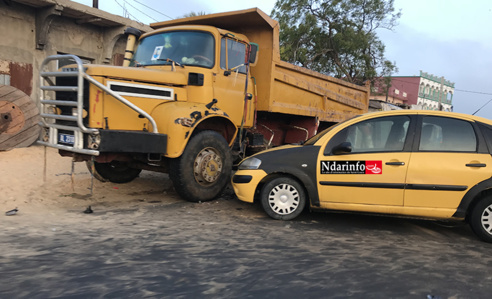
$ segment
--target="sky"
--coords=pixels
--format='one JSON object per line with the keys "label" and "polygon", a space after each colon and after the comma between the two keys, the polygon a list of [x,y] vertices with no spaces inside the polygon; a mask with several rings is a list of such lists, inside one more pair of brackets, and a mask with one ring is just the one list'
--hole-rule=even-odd
{"label": "sky", "polygon": [[[455,93],[453,97],[454,112],[472,114],[492,98],[492,0],[395,0],[394,5],[396,11],[401,11],[402,15],[393,31],[379,29],[378,36],[386,46],[386,58],[397,64],[398,72],[393,76],[419,76],[421,70],[455,83]],[[216,13],[257,7],[269,15],[275,4],[276,0],[246,0],[242,1],[230,0],[182,0],[178,1],[160,0],[99,0],[99,8],[117,15],[122,15],[146,24],[178,18],[191,12]],[[492,120],[492,101],[475,114]],[[75,1],[92,7],[92,0],[76,0]]]}

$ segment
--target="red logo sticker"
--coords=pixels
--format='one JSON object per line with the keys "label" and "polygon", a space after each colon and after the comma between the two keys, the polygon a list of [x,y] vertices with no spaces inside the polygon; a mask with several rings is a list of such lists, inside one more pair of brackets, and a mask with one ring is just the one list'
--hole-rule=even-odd
{"label": "red logo sticker", "polygon": [[366,161],[365,174],[382,174],[382,161]]}

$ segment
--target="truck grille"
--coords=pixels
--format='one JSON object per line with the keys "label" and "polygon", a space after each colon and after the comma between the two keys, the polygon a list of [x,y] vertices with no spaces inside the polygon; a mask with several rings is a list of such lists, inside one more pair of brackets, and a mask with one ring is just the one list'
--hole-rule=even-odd
{"label": "truck grille", "polygon": [[[65,101],[70,102],[77,103],[77,93],[69,91],[57,91],[56,94],[56,101],[62,102]],[[77,78],[65,77],[61,77],[56,79],[56,86],[77,86]],[[83,109],[87,111],[89,106],[89,83],[84,79],[83,90]],[[61,115],[72,116],[74,107],[61,105],[56,105],[57,111]],[[76,121],[56,119],[55,123],[63,125],[72,126],[77,126]],[[83,119],[83,123],[86,127],[88,124],[88,116]]]}
{"label": "truck grille", "polygon": [[[45,129],[43,134],[38,142],[43,145],[78,153],[93,155],[99,155],[99,151],[87,149],[87,140],[83,137],[87,134],[98,133],[97,129],[87,128],[88,122],[88,117],[83,117],[84,111],[88,111],[89,103],[89,83],[83,68],[82,61],[77,57],[73,55],[55,55],[46,58],[41,67],[40,76],[40,82],[41,124]],[[78,67],[54,72],[44,70],[48,64],[54,61],[59,61],[63,59],[68,59],[73,60]]]}

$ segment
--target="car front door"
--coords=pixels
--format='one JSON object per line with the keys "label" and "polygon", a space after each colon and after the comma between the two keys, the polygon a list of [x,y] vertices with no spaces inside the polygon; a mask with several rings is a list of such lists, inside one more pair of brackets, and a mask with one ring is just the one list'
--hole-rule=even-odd
{"label": "car front door", "polygon": [[[410,156],[411,140],[409,132],[413,131],[411,116],[403,115],[374,118],[353,124],[341,130],[329,140],[326,146],[319,156],[318,175],[318,187],[321,206],[328,208],[341,208],[346,209],[348,204],[380,205],[389,206],[403,206],[404,185]],[[351,145],[351,152],[347,151],[347,145]],[[337,203],[344,206],[336,206]]]}
{"label": "car front door", "polygon": [[492,172],[492,158],[488,152],[482,136],[473,123],[462,119],[434,116],[420,116],[418,126],[420,133],[418,137],[419,142],[415,144],[408,171],[405,194],[404,207],[409,210],[414,209],[412,213],[424,216],[439,217],[449,217],[454,214],[461,200],[468,190],[476,184],[490,177]]}

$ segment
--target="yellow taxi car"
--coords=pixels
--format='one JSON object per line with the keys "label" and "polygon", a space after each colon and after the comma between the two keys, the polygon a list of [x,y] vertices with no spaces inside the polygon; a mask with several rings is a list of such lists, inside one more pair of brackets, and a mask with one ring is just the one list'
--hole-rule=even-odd
{"label": "yellow taxi car", "polygon": [[436,219],[453,219],[467,221],[478,237],[487,242],[492,242],[492,121],[474,116],[449,112],[406,110],[400,110],[362,115],[338,124],[318,134],[301,145],[289,145],[261,152],[242,161],[232,179],[234,191],[240,200],[247,202],[260,201],[265,212],[274,219],[289,220],[298,216],[307,204],[311,210],[319,209],[367,212],[422,217]]}

